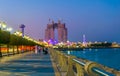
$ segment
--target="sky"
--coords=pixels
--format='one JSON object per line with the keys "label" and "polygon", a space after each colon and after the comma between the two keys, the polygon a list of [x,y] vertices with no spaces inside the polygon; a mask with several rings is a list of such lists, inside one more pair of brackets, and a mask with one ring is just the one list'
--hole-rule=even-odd
{"label": "sky", "polygon": [[46,27],[49,22],[49,17],[52,21],[53,19],[56,23],[59,19],[64,23],[65,23],[68,30],[68,40],[77,42],[78,41],[82,41],[83,35],[84,33],[86,37],[86,41],[93,41],[91,42],[98,41],[119,42],[120,43],[120,0],[0,0],[0,21],[2,21],[6,22],[8,27],[12,27],[14,32],[21,29],[18,27],[22,24],[26,25],[25,30],[25,34],[28,35],[33,38],[38,40],[39,39],[44,39],[44,35]]}

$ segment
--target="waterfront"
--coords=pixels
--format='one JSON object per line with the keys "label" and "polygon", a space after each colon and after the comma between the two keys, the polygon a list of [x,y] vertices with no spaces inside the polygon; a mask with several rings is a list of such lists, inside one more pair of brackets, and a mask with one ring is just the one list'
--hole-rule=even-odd
{"label": "waterfront", "polygon": [[120,70],[120,57],[119,59],[120,55],[120,49],[118,48],[112,48],[108,49],[83,49],[83,51],[77,51],[73,50],[69,51],[71,50],[65,52],[68,54],[70,54],[78,57],[83,58],[96,62],[104,65],[115,69],[118,70]]}

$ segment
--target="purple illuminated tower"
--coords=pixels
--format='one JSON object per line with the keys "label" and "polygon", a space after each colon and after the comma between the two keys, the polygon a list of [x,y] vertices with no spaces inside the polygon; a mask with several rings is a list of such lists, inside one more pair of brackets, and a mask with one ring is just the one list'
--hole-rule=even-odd
{"label": "purple illuminated tower", "polygon": [[21,24],[20,27],[22,30],[22,37],[24,37],[24,31],[25,25],[23,24]]}

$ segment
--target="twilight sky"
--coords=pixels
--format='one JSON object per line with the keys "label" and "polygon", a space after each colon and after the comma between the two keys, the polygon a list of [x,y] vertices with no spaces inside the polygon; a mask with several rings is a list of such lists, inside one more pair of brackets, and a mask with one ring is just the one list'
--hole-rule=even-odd
{"label": "twilight sky", "polygon": [[4,21],[6,22],[8,27],[12,27],[14,30],[12,31],[20,30],[19,26],[20,24],[24,24],[26,25],[25,30],[25,34],[26,34],[36,39],[42,38],[43,40],[44,36],[44,31],[49,21],[49,18],[57,22],[58,19],[61,19],[64,24],[65,22],[67,29],[68,27],[68,40],[73,41],[82,41],[82,35],[85,34],[86,36],[86,40],[89,41],[105,41],[114,42],[112,41],[120,42],[120,0],[0,0],[0,21]]}

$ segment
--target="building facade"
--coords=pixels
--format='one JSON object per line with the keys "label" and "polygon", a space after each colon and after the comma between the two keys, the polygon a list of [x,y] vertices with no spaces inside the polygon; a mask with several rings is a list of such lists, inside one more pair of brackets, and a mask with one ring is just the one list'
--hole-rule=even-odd
{"label": "building facade", "polygon": [[67,40],[67,29],[64,23],[61,23],[60,19],[58,22],[59,23],[54,23],[54,21],[50,22],[52,23],[47,24],[47,28],[45,30],[45,40],[47,41],[51,40],[55,40],[55,32],[54,34],[56,28],[57,30],[58,36],[58,40],[56,41],[61,42],[66,42]]}

